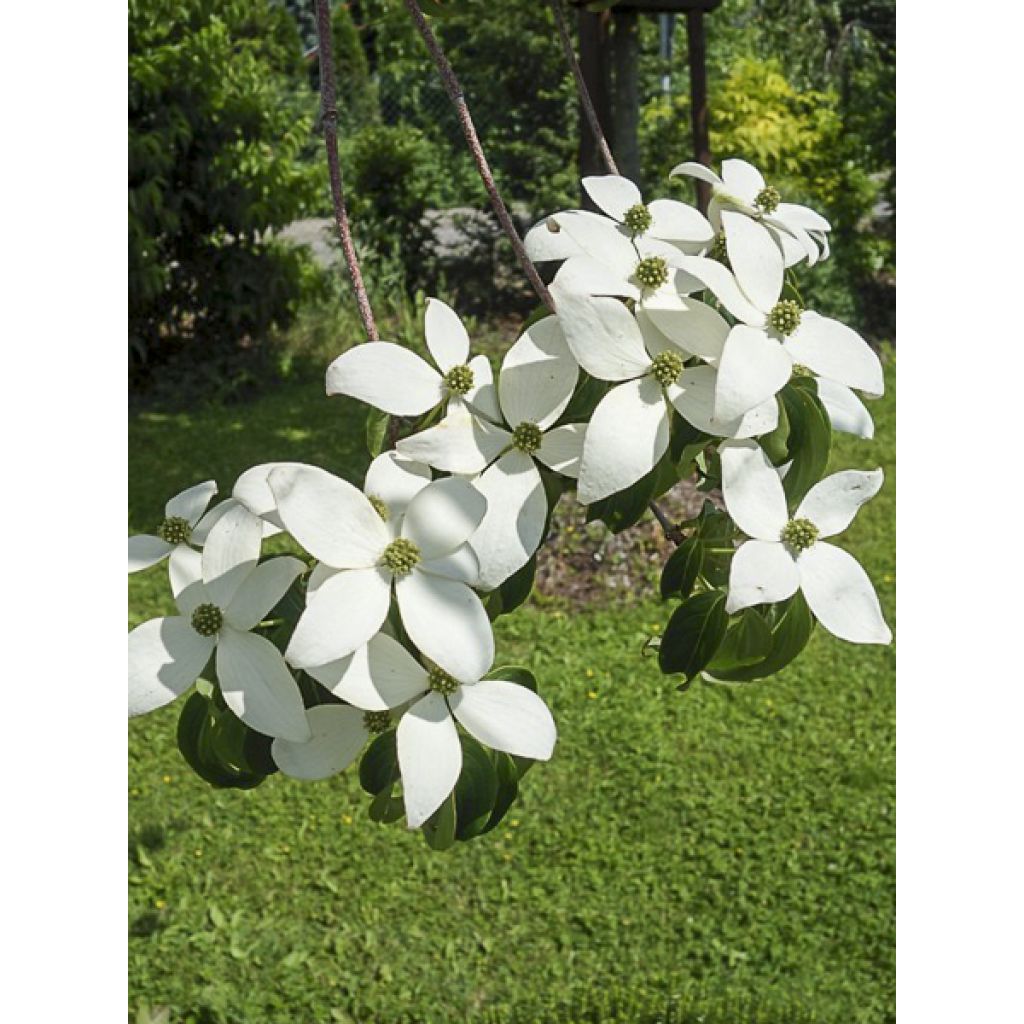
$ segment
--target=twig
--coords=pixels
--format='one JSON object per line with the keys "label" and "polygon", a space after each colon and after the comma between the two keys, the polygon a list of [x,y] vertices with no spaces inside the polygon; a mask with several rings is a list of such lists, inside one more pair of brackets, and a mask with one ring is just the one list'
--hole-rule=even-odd
{"label": "twig", "polygon": [[494,210],[503,229],[510,241],[522,267],[539,298],[553,313],[554,301],[527,253],[504,202],[499,193],[468,108],[463,91],[450,63],[445,55],[416,0],[404,0],[417,29],[424,41],[438,70],[444,87],[455,108],[460,125]]}
{"label": "twig", "polygon": [[658,521],[667,539],[677,545],[683,542],[684,536],[680,528],[674,524],[655,502],[651,500],[649,507]]}
{"label": "twig", "polygon": [[335,74],[332,47],[331,14],[330,0],[316,0],[316,9],[322,118],[335,222],[345,260],[352,282],[358,308],[369,341],[379,341],[379,336],[362,276],[351,233],[346,206],[337,142],[337,129],[338,117],[336,103]]}
{"label": "twig", "polygon": [[562,0],[550,0],[564,53],[572,71],[577,85],[579,99],[598,147],[601,156],[609,173],[618,175],[619,171],[607,141],[588,90],[585,79],[577,58],[567,24]]}

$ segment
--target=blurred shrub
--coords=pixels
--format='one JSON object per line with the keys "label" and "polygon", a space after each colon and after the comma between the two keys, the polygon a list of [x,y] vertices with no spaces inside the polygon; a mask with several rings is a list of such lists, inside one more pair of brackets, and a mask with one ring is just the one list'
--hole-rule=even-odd
{"label": "blurred shrub", "polygon": [[269,241],[269,233],[301,215],[316,194],[323,172],[298,160],[311,132],[315,99],[308,90],[295,23],[285,10],[264,0],[131,0],[129,7],[129,357],[132,382],[145,385],[169,360],[187,364],[233,363],[241,348],[257,349],[271,326],[288,322],[302,296],[319,280],[304,254]]}

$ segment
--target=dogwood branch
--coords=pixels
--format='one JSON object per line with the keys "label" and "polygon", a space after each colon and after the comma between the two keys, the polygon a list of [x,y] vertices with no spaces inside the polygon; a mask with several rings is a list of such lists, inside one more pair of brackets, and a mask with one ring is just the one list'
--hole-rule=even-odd
{"label": "dogwood branch", "polygon": [[649,507],[660,525],[666,538],[673,543],[677,545],[681,543],[684,538],[682,532],[679,527],[674,524],[657,504],[656,502],[650,501]]}
{"label": "dogwood branch", "polygon": [[344,194],[337,139],[338,114],[336,104],[335,74],[332,47],[331,14],[330,0],[316,0],[316,9],[322,118],[335,223],[345,260],[352,282],[358,308],[369,341],[379,341],[379,336],[363,279],[350,228]]}
{"label": "dogwood branch", "polygon": [[535,266],[527,254],[523,243],[499,192],[467,105],[463,91],[458,79],[416,0],[405,0],[406,7],[437,68],[445,90],[453,104],[466,141],[500,224],[511,243],[521,266],[538,296],[548,309],[554,312],[554,302]]}
{"label": "dogwood branch", "polygon": [[604,133],[576,55],[566,20],[564,6],[562,0],[551,0],[551,5],[565,56],[577,84],[578,96],[603,161],[609,173],[618,175],[619,171]]}

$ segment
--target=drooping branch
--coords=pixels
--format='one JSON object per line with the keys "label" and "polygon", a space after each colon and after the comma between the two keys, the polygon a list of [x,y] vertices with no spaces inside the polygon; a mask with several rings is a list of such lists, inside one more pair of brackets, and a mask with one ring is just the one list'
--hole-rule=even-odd
{"label": "drooping branch", "polygon": [[564,53],[576,81],[579,99],[603,161],[610,174],[618,175],[619,171],[602,128],[581,68],[577,59],[565,16],[563,0],[550,0]]}
{"label": "drooping branch", "polygon": [[459,123],[496,215],[515,252],[521,266],[541,301],[553,312],[555,307],[552,297],[528,254],[497,187],[466,102],[462,88],[457,77],[416,0],[405,0],[406,7],[438,70],[444,88],[455,108]]}
{"label": "drooping branch", "polygon": [[671,542],[677,545],[681,543],[684,538],[683,534],[679,527],[674,524],[657,504],[656,502],[652,501],[648,503],[650,509],[659,523],[666,538]]}
{"label": "drooping branch", "polygon": [[352,282],[358,308],[369,341],[379,341],[379,336],[355,249],[348,219],[337,141],[337,116],[335,74],[333,56],[330,0],[315,0],[318,42],[322,120],[335,222],[344,257]]}

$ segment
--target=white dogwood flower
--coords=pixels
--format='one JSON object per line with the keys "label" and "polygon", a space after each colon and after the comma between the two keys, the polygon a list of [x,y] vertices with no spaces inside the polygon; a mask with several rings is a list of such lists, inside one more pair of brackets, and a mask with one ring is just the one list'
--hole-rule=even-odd
{"label": "white dogwood flower", "polygon": [[679,164],[670,172],[670,176],[685,175],[704,181],[712,186],[712,196],[707,215],[715,231],[722,231],[730,263],[738,237],[729,238],[739,216],[754,221],[760,226],[760,233],[773,242],[776,252],[764,248],[758,250],[763,257],[778,262],[776,253],[781,254],[783,266],[790,266],[806,258],[811,266],[828,255],[826,236],[832,227],[826,219],[806,206],[784,202],[778,189],[766,183],[760,172],[743,159],[723,160],[721,177],[702,164],[691,162]]}
{"label": "white dogwood flower", "polygon": [[484,671],[459,675],[451,658],[431,659],[436,665],[426,668],[392,637],[380,633],[349,658],[316,677],[337,696],[369,714],[381,715],[408,706],[398,721],[396,741],[408,826],[415,829],[428,819],[453,790],[463,765],[456,721],[476,740],[493,749],[536,760],[549,760],[558,735],[551,713],[541,698],[530,689],[510,681],[480,679],[490,669],[494,651],[479,647],[476,659]]}
{"label": "white dogwood flower", "polygon": [[499,406],[507,428],[481,420],[464,407],[456,408],[439,425],[398,442],[398,452],[445,471],[464,474],[481,474],[472,482],[487,501],[487,514],[469,541],[479,560],[481,589],[492,590],[525,564],[540,545],[549,507],[538,463],[568,477],[577,476],[585,424],[553,425],[568,406],[580,373],[563,333],[559,318],[551,315],[530,326],[505,355],[498,381]]}
{"label": "white dogwood flower", "polygon": [[[168,704],[192,686],[215,651],[217,681],[226,704],[245,724],[264,734],[302,742],[310,736],[299,689],[277,648],[266,638],[251,631],[269,614],[304,568],[301,560],[285,555],[258,564],[248,561],[237,564],[207,582],[194,578],[175,596],[180,615],[150,620],[130,631],[128,639],[128,716],[143,714]],[[212,537],[205,550],[212,551],[219,542]],[[218,554],[216,562],[227,565],[226,557]]]}
{"label": "white dogwood flower", "polygon": [[490,364],[484,355],[469,358],[470,342],[467,331],[455,311],[438,299],[427,299],[424,327],[427,346],[437,368],[406,348],[387,342],[368,342],[349,349],[330,364],[326,376],[327,394],[351,396],[394,416],[414,416],[425,413],[450,398],[457,397],[467,402],[483,416],[497,418],[497,410]]}
{"label": "white dogwood flower", "polygon": [[[732,327],[719,358],[715,411],[724,418],[739,416],[775,395],[789,381],[795,366],[804,366],[823,379],[876,396],[884,391],[883,371],[877,355],[857,332],[838,321],[804,309],[793,299],[781,299],[783,280],[767,262],[752,263],[744,287],[728,267],[705,257],[682,257],[685,271],[701,281],[739,322]],[[687,300],[664,294],[658,298],[657,309],[649,309],[656,320]],[[746,290],[752,281],[758,284],[752,293]]]}
{"label": "white dogwood flower", "polygon": [[831,633],[850,642],[888,644],[892,637],[882,615],[877,595],[865,571],[851,554],[823,540],[847,529],[860,506],[876,494],[884,481],[881,469],[870,472],[844,471],[826,477],[810,488],[793,515],[789,514],[781,476],[754,441],[734,441],[721,445],[722,487],[726,507],[739,528],[751,538],[740,545],[732,559],[726,608],[731,613],[756,604],[786,600],[800,588],[814,616]]}
{"label": "white dogwood flower", "polygon": [[566,292],[559,299],[560,317],[567,341],[581,366],[597,379],[618,383],[603,397],[593,413],[584,436],[577,492],[580,503],[590,504],[626,488],[654,469],[669,445],[672,408],[699,429],[718,436],[747,437],[767,433],[778,425],[777,403],[766,402],[731,419],[722,419],[712,407],[716,389],[717,371],[712,365],[684,367],[692,354],[675,339],[690,333],[695,347],[710,361],[721,351],[721,334],[729,328],[718,314],[697,300],[686,300],[687,307],[675,310],[675,336],[670,337],[641,309],[634,314],[618,299]]}
{"label": "white dogwood flower", "polygon": [[195,569],[200,557],[197,550],[204,544],[210,529],[226,508],[220,505],[207,512],[209,504],[218,489],[215,481],[210,480],[189,488],[170,499],[165,506],[165,516],[155,534],[136,534],[128,537],[128,574],[134,573],[153,566],[169,556],[169,572],[172,591],[177,594],[185,584],[195,576]]}
{"label": "white dogwood flower", "polygon": [[396,531],[394,523],[389,527],[371,501],[351,484],[315,467],[285,467],[271,472],[269,479],[280,517],[291,536],[333,573],[322,577],[297,625],[285,655],[294,667],[308,669],[342,658],[367,642],[381,628],[390,608],[392,585],[405,629],[416,645],[434,660],[446,651],[459,671],[472,675],[488,652],[493,656],[493,638],[487,615],[478,596],[469,588],[479,572],[476,557],[466,542],[479,525],[486,510],[486,500],[465,480],[447,477],[424,486],[409,503]]}

